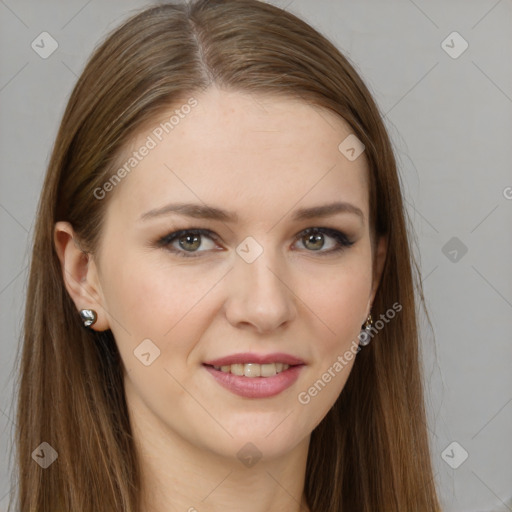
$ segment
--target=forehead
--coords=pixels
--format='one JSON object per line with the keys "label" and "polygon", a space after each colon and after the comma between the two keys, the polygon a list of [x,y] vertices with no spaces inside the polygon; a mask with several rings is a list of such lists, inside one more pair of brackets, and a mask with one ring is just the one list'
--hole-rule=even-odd
{"label": "forehead", "polygon": [[349,201],[361,208],[368,219],[367,190],[367,167],[364,153],[354,161],[349,161],[337,147],[352,131],[348,124],[333,112],[290,98],[256,95],[210,88],[204,93],[196,94],[162,113],[134,137],[119,159],[118,166],[128,170],[111,197],[114,208],[127,219],[134,220],[146,211],[176,200],[202,202],[237,211],[239,217],[243,219],[256,213],[263,219],[266,212],[270,223],[272,217],[281,216],[295,204],[305,207],[336,201]]}

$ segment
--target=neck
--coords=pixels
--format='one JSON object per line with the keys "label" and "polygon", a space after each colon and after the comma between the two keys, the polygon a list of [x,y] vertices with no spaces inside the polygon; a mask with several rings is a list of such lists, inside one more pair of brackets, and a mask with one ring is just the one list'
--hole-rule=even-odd
{"label": "neck", "polygon": [[254,462],[255,449],[248,446],[239,458],[236,454],[239,450],[237,442],[233,441],[234,448],[232,457],[222,455],[190,443],[154,419],[137,413],[131,413],[131,422],[140,462],[142,482],[142,512],[182,511],[187,512],[213,512],[221,509],[225,512],[283,512],[309,512],[304,495],[304,484],[309,440],[309,436],[287,453],[268,460],[262,453],[262,458]]}

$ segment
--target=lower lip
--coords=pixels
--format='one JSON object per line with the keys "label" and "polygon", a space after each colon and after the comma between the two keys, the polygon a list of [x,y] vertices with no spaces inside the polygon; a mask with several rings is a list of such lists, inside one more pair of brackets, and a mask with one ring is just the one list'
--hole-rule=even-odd
{"label": "lower lip", "polygon": [[269,377],[245,377],[223,372],[212,367],[204,365],[205,369],[215,378],[218,383],[235,394],[243,397],[252,398],[265,398],[277,395],[292,385],[297,379],[301,370],[304,365],[300,365],[292,366],[276,375]]}

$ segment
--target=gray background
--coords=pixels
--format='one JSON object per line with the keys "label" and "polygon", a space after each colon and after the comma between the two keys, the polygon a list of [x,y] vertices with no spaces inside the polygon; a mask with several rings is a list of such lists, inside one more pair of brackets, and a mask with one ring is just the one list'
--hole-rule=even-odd
{"label": "gray background", "polygon": [[[397,0],[382,1],[274,0],[275,4],[293,11],[329,37],[355,64],[372,91],[384,115],[397,152],[423,280],[433,332],[422,319],[430,427],[436,480],[445,511],[512,511],[512,351],[511,347],[512,307],[512,228],[511,117],[512,107],[512,5],[510,0],[455,1]],[[31,238],[36,205],[53,141],[69,94],[88,56],[103,35],[147,1],[30,1],[0,0],[0,181],[0,322],[2,326],[0,376],[0,512],[7,508],[13,427],[13,369],[20,335]],[[56,51],[44,60],[31,47],[31,42],[45,30],[59,43]],[[456,30],[470,46],[456,59],[443,50],[442,42]],[[452,37],[447,40],[451,53],[461,51],[462,40]],[[463,448],[470,456],[455,470],[444,461],[459,462]]]}

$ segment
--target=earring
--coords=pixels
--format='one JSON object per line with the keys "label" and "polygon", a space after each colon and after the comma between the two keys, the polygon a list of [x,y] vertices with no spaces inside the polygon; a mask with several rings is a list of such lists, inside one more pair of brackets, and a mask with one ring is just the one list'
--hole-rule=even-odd
{"label": "earring", "polygon": [[371,340],[371,333],[370,335],[372,324],[373,326],[373,321],[370,313],[369,315],[364,326],[364,328],[359,335],[360,344],[361,346],[365,346],[369,344]]}
{"label": "earring", "polygon": [[94,310],[90,309],[84,309],[80,310],[80,315],[85,327],[89,327],[94,324],[97,320],[97,314]]}

